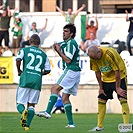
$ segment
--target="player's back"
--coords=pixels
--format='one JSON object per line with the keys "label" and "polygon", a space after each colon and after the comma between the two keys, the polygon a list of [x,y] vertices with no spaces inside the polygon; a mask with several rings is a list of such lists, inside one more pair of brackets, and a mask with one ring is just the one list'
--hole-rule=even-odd
{"label": "player's back", "polygon": [[38,89],[40,90],[41,87],[40,86],[42,82],[42,72],[44,68],[47,56],[42,50],[35,46],[32,46],[25,48],[20,51],[20,53],[24,53],[19,55],[24,57],[21,57],[23,61],[23,71],[20,77],[20,85],[21,87],[25,87],[29,88]]}

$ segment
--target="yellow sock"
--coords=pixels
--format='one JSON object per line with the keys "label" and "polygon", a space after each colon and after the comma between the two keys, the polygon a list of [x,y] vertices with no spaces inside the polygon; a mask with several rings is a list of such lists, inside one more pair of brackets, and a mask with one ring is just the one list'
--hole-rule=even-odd
{"label": "yellow sock", "polygon": [[121,106],[122,106],[122,110],[123,120],[124,124],[128,124],[129,122],[129,107],[126,99],[124,100],[120,100]]}
{"label": "yellow sock", "polygon": [[98,100],[98,127],[101,128],[103,127],[104,118],[106,111],[106,102],[101,100]]}

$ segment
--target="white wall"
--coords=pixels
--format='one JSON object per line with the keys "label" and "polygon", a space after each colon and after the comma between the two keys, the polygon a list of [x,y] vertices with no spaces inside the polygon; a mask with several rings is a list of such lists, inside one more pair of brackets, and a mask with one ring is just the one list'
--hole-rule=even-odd
{"label": "white wall", "polygon": [[[80,85],[79,88],[77,96],[70,96],[73,108],[73,112],[76,113],[97,113],[97,104],[98,86],[96,85]],[[0,85],[0,112],[16,112],[16,93],[17,85]],[[36,111],[40,111],[45,110],[49,99],[50,93],[50,88],[53,86],[51,85],[43,85],[43,89],[42,89],[38,105],[36,107]],[[117,99],[115,92],[114,95],[114,99],[107,102],[107,113],[121,113],[121,106],[118,100]],[[133,86],[128,86],[128,101],[130,109],[130,113],[132,113],[133,115]],[[78,111],[75,110],[78,109]]]}
{"label": "white wall", "polygon": [[[60,13],[56,12],[47,12],[29,13],[22,12],[20,15],[24,24],[23,31],[23,39],[25,39],[26,34],[29,30],[31,27],[31,23],[35,21],[36,23],[37,21],[37,28],[39,28],[43,27],[45,23],[45,19],[48,18],[48,24],[46,30],[41,33],[42,47],[48,47],[52,45],[54,41],[61,41],[62,39],[62,29],[65,24],[64,18]],[[98,29],[97,36],[100,41],[101,42],[106,41],[104,42],[109,42],[113,43],[114,42],[118,39],[121,41],[126,41],[127,36],[128,32],[129,22],[126,22],[125,17],[127,15],[123,14],[97,14],[98,18],[99,27]],[[77,28],[76,40],[77,40],[79,44],[81,40],[81,23],[80,18],[81,20],[81,15],[85,15],[85,12],[81,12],[76,18],[75,20],[75,24]],[[95,14],[90,14],[90,21],[91,19],[95,20],[94,18]],[[12,34],[10,31],[10,43],[12,39]],[[11,26],[12,28],[13,21],[12,19],[11,22]],[[130,14],[129,15],[130,17]]]}

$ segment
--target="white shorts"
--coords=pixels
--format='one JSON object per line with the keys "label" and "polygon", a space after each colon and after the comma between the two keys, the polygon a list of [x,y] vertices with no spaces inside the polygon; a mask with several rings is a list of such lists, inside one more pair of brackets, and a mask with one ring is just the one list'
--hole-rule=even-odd
{"label": "white shorts", "polygon": [[76,71],[68,70],[67,71],[65,70],[64,72],[60,77],[57,82],[57,84],[59,84],[62,88],[63,86],[63,88],[62,92],[68,94],[70,94],[76,96],[77,94],[78,87],[80,80],[80,71],[74,72]]}
{"label": "white shorts", "polygon": [[38,90],[33,89],[29,88],[23,88],[19,87],[17,90],[16,97],[16,102],[18,103],[25,104],[30,103],[37,104],[40,96],[40,91]]}

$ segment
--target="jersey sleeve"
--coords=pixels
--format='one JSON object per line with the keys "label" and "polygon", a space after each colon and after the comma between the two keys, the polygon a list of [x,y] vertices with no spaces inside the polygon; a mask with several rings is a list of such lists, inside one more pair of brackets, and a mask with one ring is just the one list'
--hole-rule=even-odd
{"label": "jersey sleeve", "polygon": [[96,72],[100,71],[99,70],[99,69],[98,65],[97,65],[95,60],[90,58],[90,69]]}
{"label": "jersey sleeve", "polygon": [[16,56],[16,60],[22,60],[24,56],[24,50],[22,48],[18,53],[17,58]]}
{"label": "jersey sleeve", "polygon": [[67,45],[66,49],[65,54],[68,58],[72,60],[73,57],[76,50],[76,48],[72,42],[71,42]]}
{"label": "jersey sleeve", "polygon": [[108,54],[108,60],[111,67],[113,71],[120,70],[121,69],[120,64],[120,60],[121,60],[117,53],[113,52],[115,51],[110,51],[110,54]]}
{"label": "jersey sleeve", "polygon": [[44,68],[45,71],[50,71],[51,69],[51,67],[50,62],[48,58],[46,58],[46,60]]}

